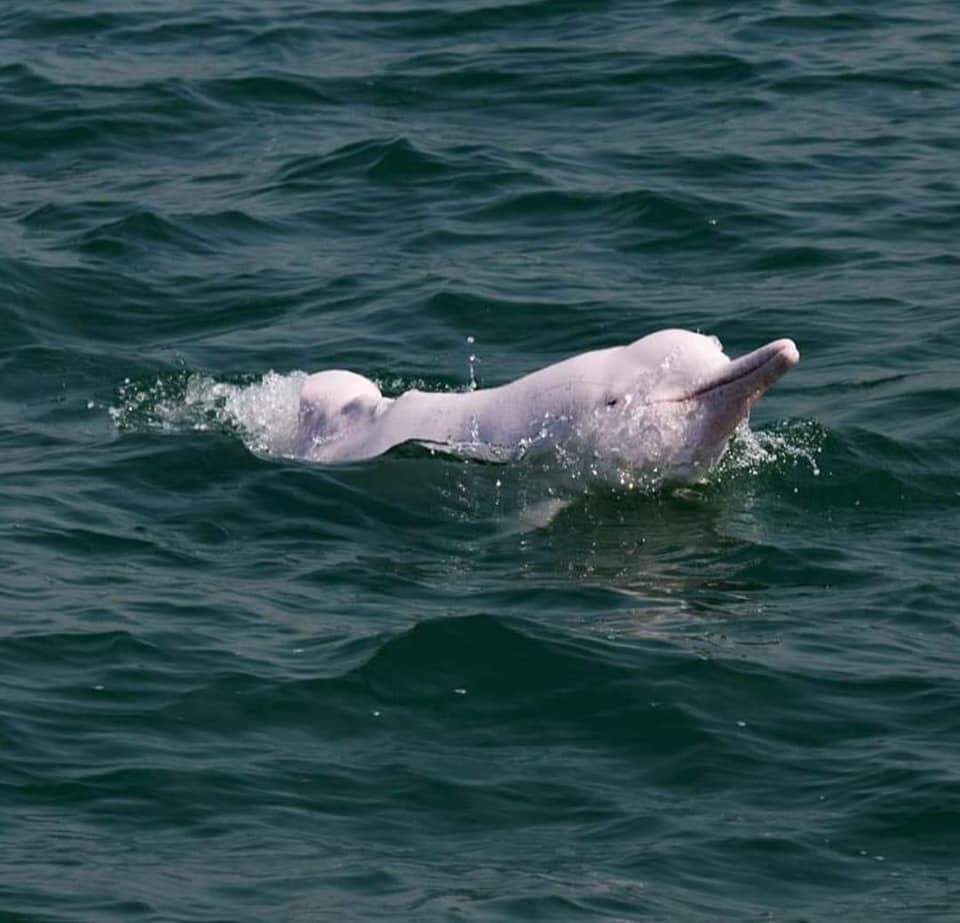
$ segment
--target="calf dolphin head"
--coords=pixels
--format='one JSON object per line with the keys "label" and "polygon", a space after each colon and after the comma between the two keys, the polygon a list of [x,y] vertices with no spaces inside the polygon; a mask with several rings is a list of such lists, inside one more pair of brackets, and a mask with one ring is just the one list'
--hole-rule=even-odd
{"label": "calf dolphin head", "polygon": [[357,432],[365,432],[383,410],[384,402],[378,386],[371,380],[361,375],[346,370],[331,370],[313,374],[307,378],[300,392],[298,431],[298,454],[322,457],[327,446],[336,444]]}

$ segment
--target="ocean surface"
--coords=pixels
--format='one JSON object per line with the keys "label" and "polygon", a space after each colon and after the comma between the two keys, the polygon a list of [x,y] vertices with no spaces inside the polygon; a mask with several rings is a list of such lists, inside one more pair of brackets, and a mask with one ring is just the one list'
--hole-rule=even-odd
{"label": "ocean surface", "polygon": [[[863,4],[809,0],[443,0],[5,1],[0,20],[0,916],[11,923],[113,921],[950,921],[960,915],[960,6],[927,0]],[[345,367],[373,378],[387,394],[496,385],[579,352],[628,342],[665,326],[716,334],[731,356],[791,336],[803,358],[757,405],[720,467],[700,484],[620,487],[587,476],[560,489],[542,466],[473,463],[408,446],[369,462],[323,468],[283,453],[304,372]]]}

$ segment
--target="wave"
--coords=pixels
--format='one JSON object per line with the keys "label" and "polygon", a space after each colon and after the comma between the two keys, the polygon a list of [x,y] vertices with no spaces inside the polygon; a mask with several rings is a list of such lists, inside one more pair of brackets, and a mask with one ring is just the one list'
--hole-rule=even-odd
{"label": "wave", "polygon": [[399,185],[441,183],[443,188],[475,192],[488,188],[493,189],[524,182],[536,182],[536,173],[520,166],[515,159],[480,145],[457,144],[435,151],[414,143],[403,135],[391,139],[370,138],[340,146],[324,154],[300,156],[287,161],[276,171],[274,180],[264,191],[299,192],[351,181],[358,177],[381,184]]}
{"label": "wave", "polygon": [[[50,633],[0,639],[0,661],[11,678],[44,660],[46,678],[35,696],[16,689],[1,711],[27,723],[49,722],[70,701],[81,718],[98,720],[103,736],[145,733],[159,745],[188,731],[198,750],[209,751],[213,739],[255,739],[263,729],[279,734],[295,732],[341,740],[379,739],[399,724],[417,735],[421,747],[508,745],[511,740],[526,746],[534,733],[539,745],[573,743],[667,763],[651,766],[653,781],[677,759],[695,750],[700,756],[695,775],[763,763],[763,751],[771,745],[841,745],[875,732],[902,713],[898,701],[925,724],[945,725],[950,711],[941,705],[934,676],[898,674],[894,668],[855,675],[849,667],[822,659],[823,669],[798,669],[724,657],[705,657],[699,649],[658,638],[626,637],[613,641],[588,633],[483,613],[421,621],[404,630],[338,644],[327,660],[329,674],[292,679],[283,665],[229,657],[229,651],[214,643],[193,651],[120,631]],[[780,716],[807,701],[821,702],[819,714],[795,712],[789,725],[760,723],[746,732],[750,717],[778,702]],[[875,703],[873,709],[852,722],[844,704],[849,694]],[[709,708],[711,690],[722,691],[727,700],[721,709]],[[430,742],[433,727],[445,727],[446,741]],[[739,753],[728,747],[728,734],[741,737]]]}

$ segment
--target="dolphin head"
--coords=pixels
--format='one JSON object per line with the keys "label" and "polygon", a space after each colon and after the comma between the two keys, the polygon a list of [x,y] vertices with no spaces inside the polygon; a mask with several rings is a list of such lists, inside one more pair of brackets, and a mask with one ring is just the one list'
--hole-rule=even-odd
{"label": "dolphin head", "polygon": [[328,461],[337,450],[338,445],[355,432],[364,432],[387,404],[375,383],[361,375],[343,370],[330,370],[310,375],[302,386],[300,394],[298,429],[299,437],[298,454],[316,461]]}
{"label": "dolphin head", "polygon": [[608,381],[594,405],[589,424],[580,429],[595,456],[614,460],[618,467],[651,472],[658,481],[688,481],[698,479],[721,458],[735,429],[748,416],[751,405],[777,380],[800,360],[794,341],[781,338],[732,361],[724,352],[718,338],[682,330],[662,330],[611,352]]}

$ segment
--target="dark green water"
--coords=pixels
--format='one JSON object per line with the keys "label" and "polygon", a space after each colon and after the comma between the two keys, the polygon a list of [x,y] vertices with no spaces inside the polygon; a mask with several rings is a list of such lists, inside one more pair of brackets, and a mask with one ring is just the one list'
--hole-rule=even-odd
{"label": "dark green water", "polygon": [[[960,11],[949,3],[675,2],[150,2],[10,0],[0,8],[0,563],[0,918],[13,921],[514,920],[951,920],[960,899],[960,515],[960,188]],[[734,356],[782,335],[796,339],[803,361],[763,399],[722,468],[704,485],[652,494],[589,486],[559,510],[543,471],[467,463],[407,450],[367,463],[325,470],[272,455],[303,371],[342,366],[376,378],[386,391],[465,388],[472,372],[488,386],[584,350],[623,343],[668,325],[715,333]]]}

